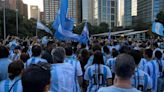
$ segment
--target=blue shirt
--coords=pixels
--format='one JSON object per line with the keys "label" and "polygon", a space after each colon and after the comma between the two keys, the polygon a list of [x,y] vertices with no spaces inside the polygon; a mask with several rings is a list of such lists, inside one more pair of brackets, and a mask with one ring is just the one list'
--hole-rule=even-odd
{"label": "blue shirt", "polygon": [[11,62],[11,60],[7,58],[4,58],[0,59],[0,81],[8,78],[8,67]]}
{"label": "blue shirt", "polygon": [[75,91],[74,91],[74,87],[77,86],[73,83],[75,83],[75,70],[73,66],[71,64],[67,63],[62,63],[58,64],[52,64],[51,71],[51,77],[50,92],[77,92]]}
{"label": "blue shirt", "polygon": [[[13,80],[8,79],[4,80],[2,82],[0,82],[0,92],[9,92],[10,88],[12,87],[12,88],[10,92],[24,92],[22,91],[22,83],[20,79],[20,77],[15,77]],[[15,85],[13,86],[13,84]],[[13,87],[12,86],[13,86]]]}
{"label": "blue shirt", "polygon": [[123,88],[120,88],[115,86],[112,86],[108,87],[104,87],[98,90],[98,92],[142,92],[134,88],[127,89]]}

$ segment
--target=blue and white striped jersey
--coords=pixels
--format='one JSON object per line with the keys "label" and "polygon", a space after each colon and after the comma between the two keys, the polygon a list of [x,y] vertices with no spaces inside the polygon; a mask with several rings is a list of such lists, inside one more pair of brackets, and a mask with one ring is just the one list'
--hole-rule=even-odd
{"label": "blue and white striped jersey", "polygon": [[[159,71],[159,66],[157,60],[153,60],[153,61],[147,63],[144,69],[144,70],[148,75],[149,73],[150,78],[151,76],[152,84],[153,84],[152,87],[153,92],[156,92],[157,90],[157,80],[161,75],[161,73]],[[162,69],[164,70],[164,61],[162,60],[160,60],[160,65],[162,65]]]}
{"label": "blue and white striped jersey", "polygon": [[39,57],[31,57],[30,60],[29,58],[25,64],[25,68],[29,67],[30,64],[36,64],[40,62],[44,62],[47,63],[47,60],[43,59]]}
{"label": "blue and white striped jersey", "polygon": [[[92,65],[94,57],[94,55],[90,56],[90,57],[87,62],[87,63],[84,67],[85,70],[90,66]],[[105,65],[107,60],[108,59],[105,59],[107,58],[103,56],[104,62]]]}
{"label": "blue and white striped jersey", "polygon": [[66,57],[64,61],[65,63],[69,63],[70,64],[74,67],[75,71],[75,75],[76,77],[75,76],[76,80],[75,78],[76,85],[75,83],[76,87],[74,88],[76,91],[77,92],[81,92],[81,91],[78,80],[78,76],[82,76],[83,75],[81,65],[79,61],[75,59],[71,56],[72,57]]}
{"label": "blue and white striped jersey", "polygon": [[[22,90],[22,83],[20,79],[20,77],[16,77],[15,79],[11,80],[10,79],[7,79],[0,82],[0,92],[9,92],[10,88],[12,87],[12,88],[10,92],[23,92],[23,90]],[[12,86],[14,84],[13,88]],[[16,82],[16,83],[15,82]],[[15,84],[14,83],[15,83]]]}
{"label": "blue and white striped jersey", "polygon": [[136,88],[141,91],[146,92],[147,92],[148,89],[152,89],[152,81],[148,74],[141,70],[142,69],[136,68],[135,71],[134,75],[132,76],[131,81],[132,86]]}
{"label": "blue and white striped jersey", "polygon": [[116,73],[115,72],[114,68],[115,69],[116,58],[110,58],[109,60],[108,58],[106,65],[111,69],[112,73]]}
{"label": "blue and white striped jersey", "polygon": [[18,53],[18,54],[13,53],[12,56],[11,54],[9,58],[13,61],[18,60],[20,59],[20,55],[22,54]]}
{"label": "blue and white striped jersey", "polygon": [[[107,81],[105,80],[112,78],[112,74],[110,68],[105,65],[99,64],[101,65],[96,64],[92,64],[94,65],[89,66],[85,72],[84,79],[88,81],[89,81],[89,85],[87,89],[87,92],[97,92],[99,88],[107,86],[106,83]],[[98,72],[99,70],[99,74]]]}
{"label": "blue and white striped jersey", "polygon": [[138,67],[142,70],[144,70],[145,64],[146,66],[147,60],[144,58],[143,57],[140,61],[140,62]]}
{"label": "blue and white striped jersey", "polygon": [[59,64],[52,64],[51,71],[51,77],[50,92],[77,92],[75,91],[74,91],[74,87],[77,86],[73,83],[75,83],[75,70],[73,66],[71,64],[67,63],[63,63]]}

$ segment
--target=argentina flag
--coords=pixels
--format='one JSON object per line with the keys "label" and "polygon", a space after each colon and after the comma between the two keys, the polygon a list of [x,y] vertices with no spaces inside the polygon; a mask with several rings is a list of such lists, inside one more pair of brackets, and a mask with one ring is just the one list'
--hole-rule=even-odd
{"label": "argentina flag", "polygon": [[157,34],[161,36],[164,36],[164,27],[161,23],[157,22],[154,22],[152,26],[152,32]]}
{"label": "argentina flag", "polygon": [[68,0],[61,0],[60,3],[60,8],[57,14],[56,13],[56,18],[53,24],[54,29],[57,30],[58,30],[59,24],[61,24],[62,28],[66,31],[71,31],[72,32],[74,26],[74,22],[72,18],[67,18],[67,13],[68,15],[67,11],[68,13]]}
{"label": "argentina flag", "polygon": [[45,30],[45,32],[50,33],[52,35],[53,35],[52,31],[42,23],[39,21],[37,21],[37,25],[36,28],[41,30]]}
{"label": "argentina flag", "polygon": [[89,32],[88,27],[86,22],[85,25],[81,34],[80,41],[82,43],[87,44],[87,43],[89,40]]}

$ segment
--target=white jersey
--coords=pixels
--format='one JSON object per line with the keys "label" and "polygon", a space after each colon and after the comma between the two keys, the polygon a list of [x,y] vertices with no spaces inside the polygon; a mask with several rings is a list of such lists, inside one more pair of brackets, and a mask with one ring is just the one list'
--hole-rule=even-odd
{"label": "white jersey", "polygon": [[[159,71],[159,66],[157,62],[155,61],[157,60],[153,60],[153,61],[147,63],[144,70],[148,75],[149,73],[150,78],[151,76],[152,84],[153,84],[152,87],[153,92],[156,92],[157,90],[157,80],[161,75],[161,73]],[[162,59],[160,62],[160,65],[162,65],[164,71],[164,62]]]}
{"label": "white jersey", "polygon": [[147,64],[147,60],[145,58],[141,58],[140,62],[138,67],[142,70],[144,70],[145,65]]}
{"label": "white jersey", "polygon": [[[92,65],[94,57],[94,55],[90,56],[90,57],[87,62],[87,63],[84,67],[85,70],[90,66]],[[107,58],[103,56],[104,63],[105,65],[107,60],[105,59]]]}
{"label": "white jersey", "polygon": [[109,60],[108,58],[106,65],[111,69],[112,73],[115,73],[115,68],[116,58],[110,58]]}
{"label": "white jersey", "polygon": [[83,75],[80,62],[77,60],[73,58],[75,57],[69,57],[65,58],[64,62],[67,63],[71,64],[75,69],[75,73],[76,79],[75,78],[76,84],[75,83],[76,87],[74,88],[76,91],[77,92],[81,92],[81,91],[78,81],[78,77]]}
{"label": "white jersey", "polygon": [[29,67],[30,64],[36,64],[40,62],[44,62],[47,63],[47,60],[43,59],[39,57],[31,57],[30,60],[29,58],[25,64],[25,68]]}
{"label": "white jersey", "polygon": [[75,70],[73,66],[71,64],[67,63],[62,63],[60,64],[52,64],[51,73],[51,81],[50,88],[50,92],[75,92],[74,90],[74,86],[77,86],[73,84],[75,83]]}
{"label": "white jersey", "polygon": [[[89,85],[87,89],[87,92],[97,92],[99,88],[107,86],[106,85],[106,80],[112,78],[112,74],[110,69],[105,65],[99,64],[101,65],[95,64],[90,66],[89,66],[85,72],[84,79],[88,81],[89,81]],[[100,69],[100,70],[97,69],[101,68]],[[99,70],[100,73],[98,73]]]}
{"label": "white jersey", "polygon": [[[0,82],[0,92],[9,92],[10,88],[12,87],[12,88],[10,92],[23,92],[23,90],[22,90],[22,83],[20,77],[16,77],[15,79],[11,80],[10,79],[7,79]],[[13,86],[13,84],[15,85]],[[13,86],[13,87],[12,86]]]}
{"label": "white jersey", "polygon": [[135,74],[132,76],[131,81],[132,86],[136,88],[141,91],[146,92],[147,92],[148,89],[152,89],[152,83],[151,79],[148,74],[141,70],[142,69],[136,68],[135,70]]}

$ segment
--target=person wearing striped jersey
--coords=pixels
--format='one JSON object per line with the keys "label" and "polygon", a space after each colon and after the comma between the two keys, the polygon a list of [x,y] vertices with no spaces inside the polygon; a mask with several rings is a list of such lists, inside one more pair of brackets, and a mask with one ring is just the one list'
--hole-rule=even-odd
{"label": "person wearing striped jersey", "polygon": [[142,92],[138,90],[137,89],[132,87],[130,78],[131,78],[134,72],[135,68],[135,62],[133,57],[127,54],[119,54],[121,55],[117,56],[116,61],[115,70],[116,74],[114,82],[114,85],[112,86],[107,87],[103,87],[98,90],[98,92]]}
{"label": "person wearing striped jersey", "polygon": [[8,66],[12,61],[8,58],[9,54],[9,52],[7,48],[6,47],[1,45],[0,48],[0,81],[1,81],[8,78]]}
{"label": "person wearing striped jersey", "polygon": [[94,54],[93,65],[89,66],[85,72],[84,79],[85,79],[87,84],[88,84],[87,92],[97,92],[99,88],[108,86],[112,85],[112,74],[110,69],[105,64],[104,66],[103,55],[100,51],[96,51]]}
{"label": "person wearing striped jersey", "polygon": [[[87,62],[87,63],[84,67],[85,70],[90,66],[93,64],[94,55],[91,55],[88,61]],[[96,44],[96,45],[93,46],[93,54],[97,51],[101,51],[101,46]],[[103,58],[104,64],[106,64],[106,60],[107,61],[104,55]]]}
{"label": "person wearing striped jersey", "polygon": [[28,59],[26,63],[25,64],[25,68],[28,68],[30,64],[36,64],[40,62],[44,62],[47,63],[47,60],[43,59],[39,56],[41,56],[41,50],[42,52],[41,46],[37,45],[34,45],[32,48],[32,57]]}
{"label": "person wearing striped jersey", "polygon": [[50,92],[77,92],[75,91],[74,90],[75,86],[76,88],[75,81],[75,69],[72,65],[68,63],[64,63],[65,55],[65,49],[61,47],[57,47],[56,49],[53,49],[51,55],[52,53],[53,60],[53,64],[51,64],[52,68],[51,66],[51,77]]}
{"label": "person wearing striped jersey", "polygon": [[[111,69],[111,72],[112,72],[112,81],[114,81],[114,76],[115,76],[115,63],[116,63],[116,58],[118,56],[118,51],[115,48],[112,49],[112,56],[113,58],[111,58],[107,60],[107,63],[106,64]],[[113,82],[112,82],[113,83]]]}
{"label": "person wearing striped jersey", "polygon": [[150,49],[145,49],[143,56],[144,58],[141,59],[138,67],[142,70],[144,71],[145,66],[147,63],[152,61],[153,59],[152,58],[152,54],[154,52]]}
{"label": "person wearing striped jersey", "polygon": [[[158,86],[157,82],[158,78],[163,75],[161,74],[163,73],[161,73],[163,69],[164,65],[164,62],[160,59],[162,56],[162,54],[157,54],[162,52],[158,51],[156,51],[155,54],[156,59],[152,61],[147,63],[144,69],[145,72],[148,73],[151,78],[153,86],[152,84],[152,92],[157,92],[157,84]],[[153,56],[153,51],[151,53]]]}
{"label": "person wearing striped jersey", "polygon": [[20,61],[14,61],[11,63],[10,63],[8,68],[9,78],[0,82],[0,92],[23,92],[22,88],[21,77],[22,72],[24,68],[24,66],[23,62],[19,60]]}
{"label": "person wearing striped jersey", "polygon": [[102,49],[102,52],[104,56],[106,59],[107,60],[111,58],[111,56],[109,48],[106,46],[105,45]]}
{"label": "person wearing striped jersey", "polygon": [[164,82],[164,60],[162,58],[162,52],[159,50],[158,49],[155,53],[155,58],[157,59],[155,59],[158,65],[159,73],[158,72],[157,86],[157,92],[163,92],[164,90],[164,86],[163,88]]}
{"label": "person wearing striped jersey", "polygon": [[152,83],[151,79],[148,74],[141,70],[138,66],[138,65],[140,61],[142,56],[140,51],[138,50],[133,50],[132,49],[131,54],[133,57],[135,61],[136,66],[135,71],[135,72],[132,77],[131,80],[132,86],[136,88],[141,91],[146,92],[151,92],[152,87]]}
{"label": "person wearing striped jersey", "polygon": [[10,57],[9,58],[13,61],[19,60],[20,59],[21,51],[21,47],[20,46],[16,46],[14,49],[14,53],[10,55]]}
{"label": "person wearing striped jersey", "polygon": [[82,90],[81,91],[82,85],[82,79],[83,81],[82,74],[83,76],[81,65],[79,61],[73,57],[72,56],[73,52],[72,47],[69,47],[69,46],[65,48],[66,53],[66,57],[64,61],[66,63],[68,63],[72,65],[75,69],[75,83],[76,87],[74,88],[75,92],[81,92]]}

